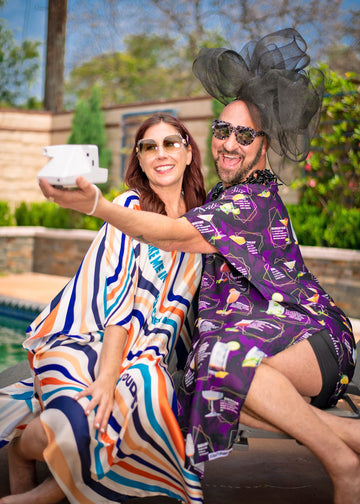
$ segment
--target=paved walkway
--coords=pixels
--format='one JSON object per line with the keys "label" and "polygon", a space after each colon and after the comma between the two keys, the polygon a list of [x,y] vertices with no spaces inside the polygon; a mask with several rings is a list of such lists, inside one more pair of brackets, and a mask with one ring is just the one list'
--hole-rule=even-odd
{"label": "paved walkway", "polygon": [[35,273],[24,273],[22,274],[18,274],[0,275],[0,295],[30,301],[41,304],[46,304],[51,301],[54,296],[65,286],[69,279],[65,277]]}
{"label": "paved walkway", "polygon": [[[205,499],[205,504],[219,504],[241,502],[248,504],[328,504],[332,502],[332,487],[331,482],[322,466],[309,451],[292,440],[252,439],[248,442],[250,446],[248,452],[236,447],[230,456],[209,463],[205,470],[206,475],[203,484]],[[49,302],[67,283],[68,278],[31,273],[27,274],[0,276],[0,295],[27,301],[41,305]],[[0,497],[9,494],[6,447],[0,453]],[[143,499],[131,499],[132,504],[175,504],[175,499],[155,497]],[[40,480],[46,475],[46,471],[41,464],[39,468]],[[3,376],[0,380],[0,387],[5,385]],[[357,329],[359,324],[355,320]]]}

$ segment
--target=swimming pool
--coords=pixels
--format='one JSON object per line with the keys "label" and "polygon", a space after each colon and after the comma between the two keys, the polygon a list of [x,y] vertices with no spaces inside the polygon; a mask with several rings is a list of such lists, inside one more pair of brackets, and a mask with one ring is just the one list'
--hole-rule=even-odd
{"label": "swimming pool", "polygon": [[27,354],[21,345],[25,338],[26,330],[28,323],[24,321],[12,317],[8,317],[0,315],[0,372],[9,367],[19,362],[27,359]]}
{"label": "swimming pool", "polygon": [[23,349],[22,344],[26,336],[26,330],[28,326],[34,319],[41,310],[41,306],[0,296],[0,372],[9,367],[17,363],[27,359],[27,352]]}

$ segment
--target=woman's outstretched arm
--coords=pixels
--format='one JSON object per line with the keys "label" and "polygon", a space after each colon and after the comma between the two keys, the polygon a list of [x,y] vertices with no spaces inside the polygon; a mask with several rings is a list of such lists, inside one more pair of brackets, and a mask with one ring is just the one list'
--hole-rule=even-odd
{"label": "woman's outstretched arm", "polygon": [[202,237],[201,233],[184,218],[175,219],[151,212],[137,211],[114,204],[105,199],[97,187],[89,183],[86,179],[79,177],[77,181],[78,189],[74,190],[60,189],[53,187],[45,179],[40,179],[39,184],[45,197],[65,208],[69,208],[80,212],[90,214],[108,222],[115,227],[119,229],[125,234],[139,241],[151,244],[166,251],[179,250],[185,252],[211,253],[218,251]]}

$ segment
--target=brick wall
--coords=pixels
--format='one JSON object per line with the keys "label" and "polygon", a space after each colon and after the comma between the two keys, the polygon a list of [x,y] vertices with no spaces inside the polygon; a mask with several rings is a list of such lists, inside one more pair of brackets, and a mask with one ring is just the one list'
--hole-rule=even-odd
{"label": "brick wall", "polygon": [[[54,113],[39,111],[26,111],[14,109],[0,109],[0,144],[1,148],[0,167],[0,185],[2,189],[0,200],[6,200],[13,206],[22,201],[28,202],[45,200],[38,187],[36,175],[49,160],[41,154],[43,146],[66,144],[71,132],[72,112]],[[203,97],[139,103],[110,107],[103,110],[107,139],[107,147],[112,151],[112,164],[110,168],[110,180],[116,186],[121,180],[122,157],[124,150],[125,135],[130,133],[126,128],[130,115],[135,123],[144,115],[160,110],[170,110],[186,125],[198,144],[204,162],[206,150],[209,121],[212,117],[211,98]],[[131,130],[129,141],[133,138],[133,130]],[[207,168],[204,163],[204,173]]]}
{"label": "brick wall", "polygon": [[[0,274],[12,273],[33,272],[71,277],[75,274],[96,232],[83,230],[59,230],[36,227],[2,227],[0,231]],[[350,316],[359,319],[360,315],[360,251],[315,247],[303,247],[301,249],[307,267],[315,274],[324,288],[334,299],[337,304]]]}

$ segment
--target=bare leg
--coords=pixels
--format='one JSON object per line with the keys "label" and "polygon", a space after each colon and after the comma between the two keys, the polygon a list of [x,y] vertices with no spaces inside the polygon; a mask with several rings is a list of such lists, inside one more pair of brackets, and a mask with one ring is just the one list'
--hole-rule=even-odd
{"label": "bare leg", "polygon": [[24,459],[18,452],[17,444],[18,444],[20,438],[16,437],[10,444],[8,450],[9,477],[11,494],[20,494],[29,491],[37,485],[36,471],[35,460]]}
{"label": "bare leg", "polygon": [[[272,357],[263,359],[262,363],[270,366],[276,369],[289,380],[305,401],[310,403],[310,397],[315,396],[320,392],[322,385],[322,378],[316,357],[309,342],[307,340],[292,346]],[[274,432],[283,432],[278,427],[267,422],[260,414],[256,414],[248,409],[246,401],[240,415],[240,422],[251,427]]]}
{"label": "bare leg", "polygon": [[26,459],[44,461],[43,452],[47,445],[48,444],[46,435],[41,423],[40,418],[34,418],[27,426],[23,432],[17,444],[19,455]]}
{"label": "bare leg", "polygon": [[[348,418],[335,415],[311,406],[315,414],[333,430],[335,435],[339,437],[356,453],[360,456],[360,419]],[[241,411],[240,421],[243,424],[250,427],[265,430],[271,432],[283,433],[285,432],[267,422],[262,418],[258,417],[244,406]]]}
{"label": "bare leg", "polygon": [[315,414],[331,428],[334,432],[338,436],[353,450],[360,455],[360,419],[355,419],[340,417],[315,408],[314,409]]}
{"label": "bare leg", "polygon": [[[320,392],[322,384],[322,378],[318,363],[312,348],[308,341],[304,341],[294,345],[273,357],[264,359],[264,362],[277,369],[289,379],[301,395],[308,397],[315,396]],[[343,441],[357,453],[360,454],[360,422],[356,419],[346,419],[326,412],[314,407],[313,410]],[[261,428],[269,430],[271,426],[258,426]]]}
{"label": "bare leg", "polygon": [[308,341],[305,340],[292,346],[272,357],[263,359],[263,362],[280,371],[283,375],[287,377],[301,395],[310,401],[310,397],[316,396],[320,393],[322,386],[322,377],[318,362],[312,347]]}
{"label": "bare leg", "polygon": [[[339,437],[335,433],[314,411],[312,407],[306,402],[288,378],[278,370],[270,366],[267,362],[263,362],[257,369],[245,402],[247,410],[254,416],[257,422],[260,417],[271,429],[275,428],[287,433],[309,448],[319,459],[327,470],[334,484],[334,504],[354,504],[360,502],[360,462],[356,453]],[[310,384],[309,389],[316,388],[311,385],[311,381],[306,376],[304,381]],[[304,383],[300,386],[306,389],[308,384]],[[240,414],[240,421],[244,423]],[[336,452],[336,459],[332,456]]]}
{"label": "bare leg", "polygon": [[43,482],[35,488],[25,493],[14,495],[7,496],[1,499],[0,500],[0,504],[53,504],[57,503],[63,499],[65,495],[57,484],[54,478],[50,477]]}
{"label": "bare leg", "polygon": [[21,436],[16,441],[9,450],[9,464],[10,486],[12,495],[0,499],[0,504],[18,504],[22,503],[31,504],[50,504],[58,502],[64,498],[64,494],[52,476],[36,487],[35,464],[36,460],[43,461],[43,452],[47,445],[47,441],[46,434],[38,417],[28,424]]}

